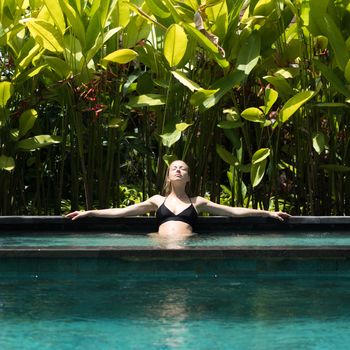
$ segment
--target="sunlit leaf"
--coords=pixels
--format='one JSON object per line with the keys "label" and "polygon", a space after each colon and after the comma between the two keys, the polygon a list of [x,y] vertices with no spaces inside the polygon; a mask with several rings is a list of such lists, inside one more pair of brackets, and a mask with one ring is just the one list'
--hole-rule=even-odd
{"label": "sunlit leaf", "polygon": [[170,66],[170,67],[174,67],[178,65],[184,56],[187,48],[188,39],[186,34],[183,28],[176,24],[172,24],[168,29],[165,35],[164,48],[164,55]]}
{"label": "sunlit leaf", "polygon": [[265,88],[265,95],[264,99],[265,105],[265,109],[264,111],[265,115],[269,112],[273,105],[277,100],[278,96],[278,92],[271,88],[267,88],[266,90]]}
{"label": "sunlit leaf", "polygon": [[190,89],[192,92],[198,90],[202,89],[201,88],[199,85],[187,77],[183,72],[179,71],[171,71],[172,75],[183,85]]}
{"label": "sunlit leaf", "polygon": [[237,60],[237,70],[244,72],[245,76],[248,76],[254,67],[255,67],[259,60],[260,56],[261,39],[259,33],[256,31],[254,31],[243,44],[241,50],[240,48],[239,54]]}
{"label": "sunlit leaf", "polygon": [[17,149],[27,151],[31,151],[45,147],[50,146],[48,145],[56,144],[61,142],[61,137],[49,135],[36,135],[38,136],[31,137],[17,142],[16,147]]}
{"label": "sunlit leaf", "polygon": [[177,123],[176,125],[176,129],[182,132],[188,128],[188,127],[192,125],[193,124],[188,124],[183,122],[181,123]]}
{"label": "sunlit leaf", "polygon": [[162,2],[161,0],[145,0],[145,2],[151,11],[154,16],[161,18],[167,18],[171,15],[169,11],[166,7]]}
{"label": "sunlit leaf", "polygon": [[300,92],[291,98],[285,103],[283,107],[279,113],[279,121],[283,123],[285,123],[299,108],[314,96],[314,91],[302,91],[304,92]]}
{"label": "sunlit leaf", "polygon": [[345,71],[344,74],[346,79],[350,84],[350,59],[349,59],[345,67]]}
{"label": "sunlit leaf", "polygon": [[223,68],[228,68],[229,66],[229,62],[220,55],[218,47],[213,44],[207,37],[198,30],[190,25],[186,23],[182,23],[183,26],[189,35],[195,40],[203,47],[213,54],[214,57],[217,63]]}
{"label": "sunlit leaf", "polygon": [[145,95],[135,96],[131,97],[128,103],[129,106],[134,107],[140,107],[155,106],[164,105],[166,100],[164,95],[154,94],[143,94]]}
{"label": "sunlit leaf", "polygon": [[215,96],[213,95],[219,90],[209,90],[203,89],[201,88],[193,94],[190,98],[190,103],[194,106],[198,106],[200,105],[211,96]]}
{"label": "sunlit leaf", "polygon": [[0,82],[0,107],[4,108],[12,95],[14,91],[13,85],[11,82],[3,81],[5,82]]}
{"label": "sunlit leaf", "polygon": [[263,78],[271,84],[272,84],[274,88],[282,98],[286,100],[291,96],[293,95],[293,90],[292,88],[287,81],[283,76],[264,76]]}
{"label": "sunlit leaf", "polygon": [[86,46],[85,45],[85,37],[86,31],[80,15],[70,4],[69,1],[65,0],[59,0],[60,5],[62,10],[66,17],[70,26],[71,26],[72,31],[79,40],[82,47]]}
{"label": "sunlit leaf", "polygon": [[38,114],[36,110],[32,109],[28,110],[27,110],[21,114],[19,121],[19,137],[21,137],[25,135],[29,130],[31,130],[38,116]]}
{"label": "sunlit leaf", "polygon": [[1,155],[0,158],[0,169],[3,170],[8,171],[12,171],[15,167],[15,161],[13,157],[8,157],[4,155]]}
{"label": "sunlit leaf", "polygon": [[253,107],[252,107],[245,109],[241,114],[242,118],[252,122],[263,123],[265,122],[265,117],[263,113],[260,109]]}
{"label": "sunlit leaf", "polygon": [[[214,92],[210,94],[205,98],[204,98],[199,102],[200,98],[195,102],[198,102],[199,109],[201,112],[213,107],[219,102],[221,98],[227,94],[231,89],[239,85],[243,81],[245,76],[242,71],[235,70],[226,76],[214,82],[214,84],[209,88]],[[190,103],[195,96],[194,95],[197,95],[197,92],[191,97]],[[198,91],[198,92],[200,96],[200,91]],[[195,105],[197,104],[192,104]]]}
{"label": "sunlit leaf", "polygon": [[260,184],[264,176],[267,162],[267,159],[264,159],[264,160],[255,164],[252,164],[251,169],[250,177],[253,188]]}
{"label": "sunlit leaf", "polygon": [[254,153],[254,154],[252,158],[252,163],[253,165],[263,161],[264,160],[268,157],[269,157],[270,153],[270,149],[268,148],[262,148],[258,150]]}
{"label": "sunlit leaf", "polygon": [[256,4],[254,8],[253,15],[256,16],[269,16],[275,9],[275,0],[259,0]]}
{"label": "sunlit leaf", "polygon": [[103,58],[103,60],[108,61],[115,62],[121,64],[125,64],[130,62],[134,60],[138,55],[139,54],[135,51],[130,49],[119,49],[109,54]]}
{"label": "sunlit leaf", "polygon": [[162,140],[162,144],[167,147],[170,147],[178,141],[181,137],[181,131],[175,128],[176,129],[172,132],[167,133],[160,135],[160,136]]}
{"label": "sunlit leaf", "polygon": [[321,132],[316,132],[318,133],[314,133],[312,137],[312,142],[314,150],[319,154],[320,154],[324,151],[325,147],[325,137],[323,133]]}
{"label": "sunlit leaf", "polygon": [[64,33],[66,27],[65,22],[65,21],[61,7],[58,0],[44,0],[44,2],[53,20],[62,34]]}
{"label": "sunlit leaf", "polygon": [[29,30],[31,34],[39,45],[48,50],[52,52],[59,52],[57,53],[63,52],[64,48],[63,49],[64,45],[63,41],[62,36],[58,30],[50,23],[43,20],[35,19],[31,19],[25,23]]}

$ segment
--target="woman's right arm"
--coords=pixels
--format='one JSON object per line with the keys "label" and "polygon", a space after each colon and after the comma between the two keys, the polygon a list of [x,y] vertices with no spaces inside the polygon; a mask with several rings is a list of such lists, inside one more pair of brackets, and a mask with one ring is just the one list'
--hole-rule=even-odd
{"label": "woman's right arm", "polygon": [[80,211],[75,211],[70,213],[65,216],[73,220],[85,217],[118,217],[135,216],[145,214],[149,212],[155,211],[158,207],[161,200],[161,196],[156,195],[143,202],[139,203],[123,208],[115,208],[94,210]]}

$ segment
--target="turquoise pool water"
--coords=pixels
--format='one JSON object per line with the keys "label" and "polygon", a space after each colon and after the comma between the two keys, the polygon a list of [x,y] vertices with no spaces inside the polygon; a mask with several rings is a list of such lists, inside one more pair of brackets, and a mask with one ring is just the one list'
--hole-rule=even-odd
{"label": "turquoise pool water", "polygon": [[[181,245],[190,247],[231,246],[334,246],[341,245],[350,246],[350,235],[343,232],[323,232],[307,233],[303,232],[283,233],[272,233],[254,234],[247,232],[229,235],[197,235],[189,238],[181,242]],[[123,247],[130,246],[162,246],[162,242],[147,235],[113,234],[109,233],[87,234],[78,234],[74,233],[66,234],[41,234],[28,234],[22,235],[8,235],[2,234],[0,237],[0,247],[44,246],[52,247],[65,246],[119,246]]]}
{"label": "turquoise pool water", "polygon": [[200,350],[215,349],[229,350],[274,349],[348,349],[350,341],[350,278],[342,278],[335,276],[318,276],[311,274],[307,277],[297,276],[254,276],[184,275],[174,270],[160,276],[150,270],[142,273],[117,275],[114,269],[89,274],[76,272],[72,275],[66,272],[50,271],[50,262],[46,263],[47,273],[35,273],[29,260],[23,272],[7,270],[2,266],[0,274],[0,350],[22,349],[61,350],[157,349],[161,350],[174,349],[196,349]]}

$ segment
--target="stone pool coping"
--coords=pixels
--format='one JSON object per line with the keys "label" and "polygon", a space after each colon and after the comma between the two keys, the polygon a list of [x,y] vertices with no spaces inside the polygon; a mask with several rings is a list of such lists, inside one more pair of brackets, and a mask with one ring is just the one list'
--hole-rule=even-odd
{"label": "stone pool coping", "polygon": [[[178,261],[194,259],[247,259],[251,258],[262,259],[314,259],[333,260],[350,262],[350,246],[263,246],[239,247],[235,246],[225,247],[220,246],[202,247],[186,247],[178,249],[151,247],[70,246],[60,247],[28,247],[0,248],[0,258],[107,258],[138,261],[149,260],[174,260]],[[155,231],[155,217],[101,218],[88,218],[72,221],[62,216],[1,216],[0,221],[0,235],[23,235],[27,234],[44,235],[48,233],[63,234],[69,234],[75,232],[82,232],[88,234],[108,233],[145,234]],[[295,216],[283,222],[269,218],[255,217],[236,218],[215,216],[209,217],[200,217],[195,231],[200,234],[221,235],[238,233],[243,231],[247,234],[261,234],[270,233],[275,231],[279,233],[321,231],[350,234],[350,217],[341,216]]]}
{"label": "stone pool coping", "polygon": [[[12,232],[18,234],[19,231],[25,232],[32,231],[41,232],[45,231],[58,232],[94,232],[92,233],[103,232],[137,234],[146,234],[155,231],[156,227],[155,218],[151,216],[147,216],[120,218],[88,218],[72,221],[62,216],[0,216],[0,235],[5,232],[8,234]],[[350,232],[350,216],[294,216],[283,222],[269,218],[259,217],[243,217],[239,218],[217,216],[199,217],[195,230],[197,233],[216,234],[232,233],[238,230],[252,230],[260,232],[275,230],[281,231],[302,230],[314,231],[317,230],[331,230],[346,231]]]}

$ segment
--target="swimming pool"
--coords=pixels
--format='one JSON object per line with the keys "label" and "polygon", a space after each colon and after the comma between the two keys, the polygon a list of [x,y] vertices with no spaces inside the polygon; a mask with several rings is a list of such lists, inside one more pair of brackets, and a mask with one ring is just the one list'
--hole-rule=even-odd
{"label": "swimming pool", "polygon": [[37,230],[37,225],[29,225],[27,231],[0,229],[0,349],[6,349],[151,349],[282,349],[346,349],[350,339],[348,328],[350,320],[350,230],[346,226],[322,226],[322,230],[304,231],[305,227],[295,227],[291,230],[270,230],[262,221],[262,227],[254,227],[256,222],[248,222],[245,231],[239,225],[229,231],[195,236],[174,248],[161,246],[142,232],[120,234],[101,226],[98,232],[62,229],[57,220],[50,231]]}
{"label": "swimming pool", "polygon": [[243,273],[245,266],[241,266],[241,273],[233,273],[232,269],[221,261],[213,266],[208,262],[190,261],[174,262],[129,262],[106,259],[25,259],[20,261],[16,259],[2,262],[0,285],[0,348],[5,350],[20,349],[85,349],[204,349],[347,349],[350,339],[348,328],[350,320],[350,275],[345,276],[316,272],[312,268],[307,274],[297,273]]}

